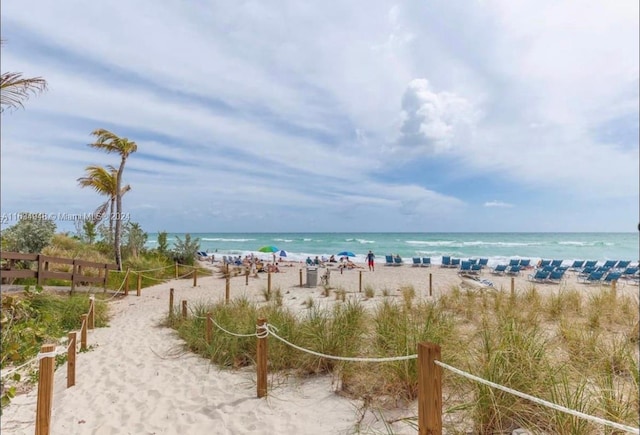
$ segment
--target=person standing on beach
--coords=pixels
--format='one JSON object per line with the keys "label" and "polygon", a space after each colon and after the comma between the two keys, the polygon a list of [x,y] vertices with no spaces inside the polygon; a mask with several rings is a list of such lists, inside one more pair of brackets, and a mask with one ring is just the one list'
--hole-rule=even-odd
{"label": "person standing on beach", "polygon": [[370,249],[367,255],[367,260],[369,271],[374,271],[375,269],[374,264],[374,260],[375,256],[371,250]]}

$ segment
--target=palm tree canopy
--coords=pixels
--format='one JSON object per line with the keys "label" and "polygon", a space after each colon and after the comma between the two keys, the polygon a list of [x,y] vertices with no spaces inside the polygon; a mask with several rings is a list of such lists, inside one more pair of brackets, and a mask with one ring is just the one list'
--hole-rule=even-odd
{"label": "palm tree canopy", "polygon": [[87,174],[85,177],[81,177],[77,179],[78,182],[81,187],[90,187],[100,194],[112,197],[116,195],[116,177],[117,171],[114,167],[110,165],[106,167],[92,165],[85,168]]}
{"label": "palm tree canopy", "polygon": [[0,79],[0,112],[4,112],[5,109],[10,108],[16,109],[24,107],[23,101],[27,100],[30,96],[39,94],[47,89],[47,81],[40,77],[28,78],[22,77],[22,73],[12,72],[6,72],[1,74]]}
{"label": "palm tree canopy", "polygon": [[90,133],[97,138],[94,143],[88,144],[94,148],[99,149],[108,153],[119,153],[124,161],[131,153],[137,152],[137,145],[136,143],[125,138],[121,138],[106,129],[98,129]]}

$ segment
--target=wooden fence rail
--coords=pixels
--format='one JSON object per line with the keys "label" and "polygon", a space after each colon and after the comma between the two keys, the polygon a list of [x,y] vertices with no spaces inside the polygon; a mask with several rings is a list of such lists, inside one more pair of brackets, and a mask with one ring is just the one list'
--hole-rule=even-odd
{"label": "wooden fence rail", "polygon": [[[0,259],[6,262],[0,270],[0,277],[4,283],[5,279],[16,278],[36,278],[38,286],[43,286],[46,279],[56,279],[67,280],[71,282],[71,291],[74,292],[76,284],[81,283],[101,283],[105,290],[107,286],[109,271],[118,269],[116,264],[91,262],[83,260],[48,256],[41,254],[28,254],[12,252],[0,252]],[[29,262],[33,262],[37,264],[37,268],[33,268],[33,265],[27,269],[20,269],[16,268],[16,261]],[[61,265],[71,265],[71,272],[56,271],[50,270],[52,264]],[[97,276],[86,275],[87,269],[95,269],[97,272]]]}

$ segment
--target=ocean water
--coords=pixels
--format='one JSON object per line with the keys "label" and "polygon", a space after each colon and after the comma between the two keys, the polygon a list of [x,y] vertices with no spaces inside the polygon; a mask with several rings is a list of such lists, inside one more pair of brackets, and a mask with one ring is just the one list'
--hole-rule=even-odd
{"label": "ocean water", "polygon": [[[438,264],[443,255],[459,258],[488,258],[491,266],[514,258],[528,258],[535,262],[540,259],[585,260],[629,260],[636,263],[640,257],[640,237],[638,232],[630,233],[192,233],[190,237],[199,239],[200,250],[219,255],[247,255],[252,253],[266,259],[272,255],[258,252],[261,246],[271,245],[285,251],[288,260],[302,261],[308,257],[335,255],[342,251],[352,251],[355,255],[354,262],[363,262],[368,251],[373,250],[379,262],[384,262],[384,255],[397,254],[409,261],[414,256],[431,257],[433,263]],[[149,233],[147,248],[153,248],[157,243],[157,234]],[[178,237],[184,241],[185,234],[167,234],[170,246]]]}

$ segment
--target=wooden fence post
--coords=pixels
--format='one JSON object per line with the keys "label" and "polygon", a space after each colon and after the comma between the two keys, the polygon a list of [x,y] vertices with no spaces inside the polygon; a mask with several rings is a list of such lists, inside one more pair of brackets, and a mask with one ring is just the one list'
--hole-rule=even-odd
{"label": "wooden fence post", "polygon": [[89,306],[88,319],[88,329],[94,329],[95,327],[95,297],[92,293],[89,298],[90,302]]}
{"label": "wooden fence post", "polygon": [[139,271],[138,274],[138,286],[136,289],[136,296],[140,296],[140,293],[142,293],[142,275]]}
{"label": "wooden fence post", "polygon": [[69,332],[68,337],[69,345],[67,353],[67,389],[75,385],[76,363],[76,350],[77,332]]}
{"label": "wooden fence post", "polygon": [[173,316],[174,297],[174,288],[170,288],[169,301],[169,315],[171,319]]}
{"label": "wooden fence post", "polygon": [[179,269],[178,262],[175,262],[175,279],[178,279],[179,273]]}
{"label": "wooden fence post", "polygon": [[87,329],[88,315],[86,314],[82,314],[81,317],[82,322],[81,333],[81,350],[86,350],[87,348]]}
{"label": "wooden fence post", "polygon": [[73,294],[75,290],[75,284],[76,278],[75,280],[76,274],[76,262],[75,258],[72,262],[72,266],[71,283],[71,289],[70,293],[73,295]]}
{"label": "wooden fence post", "polygon": [[303,272],[302,268],[300,268],[299,273],[299,284],[302,289],[303,286]]}
{"label": "wooden fence post", "polygon": [[432,296],[433,292],[432,294],[432,273],[429,273],[429,296]]}
{"label": "wooden fence post", "polygon": [[193,274],[193,287],[196,287],[197,285],[197,272],[198,272],[197,268],[194,267]]}
{"label": "wooden fence post", "polygon": [[249,268],[247,268],[245,272],[245,285],[248,286],[249,282]]}
{"label": "wooden fence post", "polygon": [[260,336],[258,337],[257,348],[256,366],[257,368],[257,397],[260,398],[267,396],[267,350],[268,352],[266,329],[266,319],[260,317],[257,322],[257,332]]}
{"label": "wooden fence post", "polygon": [[227,273],[225,285],[225,303],[228,303],[230,298],[230,277]]}
{"label": "wooden fence post", "polygon": [[512,299],[514,296],[515,298],[515,278],[513,277],[511,277],[510,284],[510,289]]}
{"label": "wooden fence post", "polygon": [[108,283],[109,273],[110,271],[107,263],[105,263],[104,268],[104,274],[103,289],[103,293],[106,293]]}
{"label": "wooden fence post", "polygon": [[442,435],[442,368],[434,363],[442,358],[440,348],[436,343],[418,343],[418,425],[419,435]]}
{"label": "wooden fence post", "polygon": [[359,271],[359,292],[362,292],[362,280],[363,272],[361,271]]}
{"label": "wooden fence post", "polygon": [[125,296],[129,296],[129,275],[131,274],[131,270],[127,267],[127,273],[125,273],[124,278],[124,294]]}
{"label": "wooden fence post", "polygon": [[205,337],[207,344],[211,344],[212,340],[213,326],[212,316],[211,312],[207,312],[206,324],[205,327],[206,327],[205,332]]}
{"label": "wooden fence post", "polygon": [[617,280],[613,280],[611,283],[611,290],[612,296],[615,300],[617,293]]}
{"label": "wooden fence post", "polygon": [[186,300],[182,300],[182,318],[185,319],[187,318],[187,302]]}
{"label": "wooden fence post", "polygon": [[267,292],[270,293],[271,293],[271,284],[272,274],[273,273],[269,272],[267,274]]}
{"label": "wooden fence post", "polygon": [[[55,360],[55,356],[48,356],[40,359],[39,364],[39,375],[37,395],[36,424],[35,435],[50,435],[50,425],[52,405],[54,376]],[[43,354],[55,352],[55,345],[52,344],[42,345],[40,352]]]}
{"label": "wooden fence post", "polygon": [[37,256],[37,264],[38,262],[37,271],[37,286],[42,288],[44,280],[43,275],[43,257],[40,253]]}

